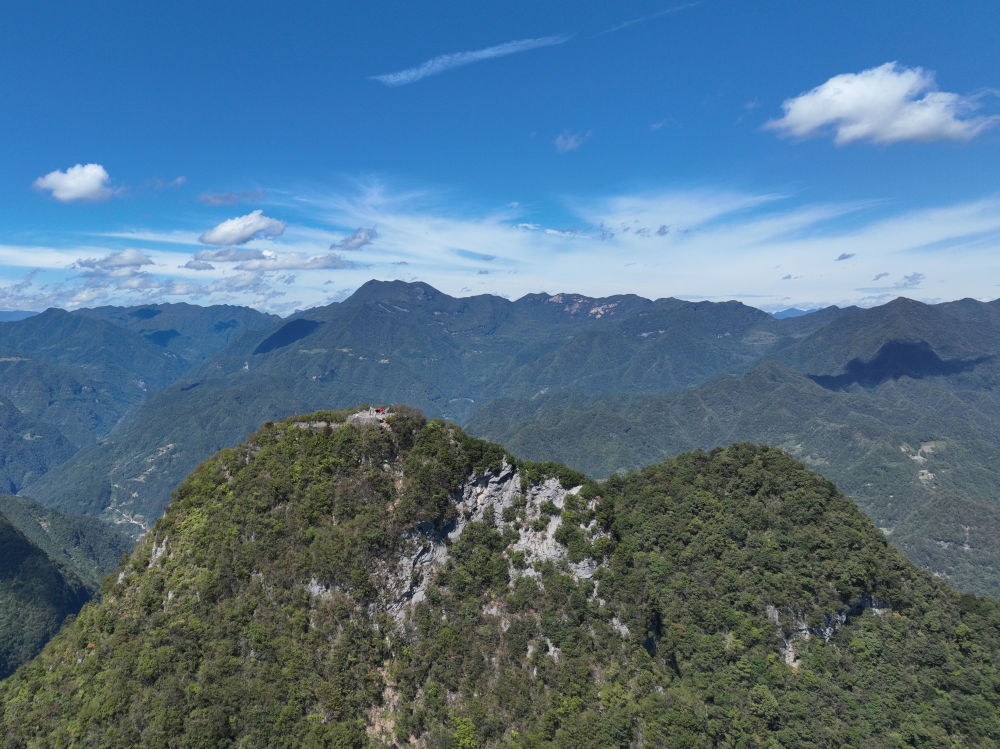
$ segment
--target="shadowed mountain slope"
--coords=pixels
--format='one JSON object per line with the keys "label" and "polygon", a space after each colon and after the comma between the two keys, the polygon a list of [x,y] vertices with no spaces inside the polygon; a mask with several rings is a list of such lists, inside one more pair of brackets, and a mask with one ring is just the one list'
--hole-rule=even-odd
{"label": "shadowed mountain slope", "polygon": [[91,591],[96,591],[102,579],[119,567],[122,556],[131,552],[134,547],[134,539],[118,529],[92,517],[65,515],[27,498],[0,494],[0,512],[30,540],[54,560],[72,570]]}
{"label": "shadowed mountain slope", "polygon": [[275,324],[281,318],[246,307],[219,305],[203,307],[182,303],[129,307],[114,307],[110,306],[75,310],[73,314],[108,321],[124,329],[138,333],[155,345],[175,353],[191,366],[205,359],[247,331],[265,329]]}
{"label": "shadowed mountain slope", "polygon": [[77,612],[90,595],[82,582],[68,570],[56,563],[0,513],[0,623],[0,678],[7,676],[19,665],[34,656],[59,628],[66,616]]}
{"label": "shadowed mountain slope", "polygon": [[38,421],[27,417],[5,398],[0,397],[0,492],[17,492],[27,483],[40,477],[52,467],[64,461],[74,454],[76,448],[59,430],[50,424]]}

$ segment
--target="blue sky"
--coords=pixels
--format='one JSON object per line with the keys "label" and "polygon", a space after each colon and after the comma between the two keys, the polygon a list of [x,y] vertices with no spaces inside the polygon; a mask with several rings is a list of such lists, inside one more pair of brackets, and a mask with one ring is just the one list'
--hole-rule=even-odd
{"label": "blue sky", "polygon": [[741,301],[766,309],[880,303],[901,295],[928,301],[1000,297],[1000,6],[995,2],[661,2],[381,3],[352,9],[341,3],[171,2],[154,9],[135,2],[39,2],[8,6],[0,33],[0,309],[33,309],[174,301],[245,304],[283,314],[340,299],[370,278],[423,280],[453,295],[492,293],[514,298],[537,291]]}

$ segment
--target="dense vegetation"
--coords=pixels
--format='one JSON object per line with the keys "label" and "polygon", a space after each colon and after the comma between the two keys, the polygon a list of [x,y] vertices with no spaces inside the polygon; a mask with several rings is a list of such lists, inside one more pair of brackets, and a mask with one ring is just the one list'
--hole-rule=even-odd
{"label": "dense vegetation", "polygon": [[[50,310],[31,316],[6,316],[0,324],[0,510],[20,533],[14,546],[1,548],[8,577],[0,601],[0,671],[4,673],[35,653],[68,614],[75,613],[106,574],[116,568],[135,541],[106,523],[78,516],[69,517],[22,498],[10,497],[83,449],[87,449],[106,436],[150,395],[244,332],[268,326],[274,317],[242,307],[197,307],[181,304],[76,311]],[[74,491],[89,492],[84,475],[73,480]],[[105,518],[116,522],[125,519],[122,513],[108,511]],[[24,536],[30,543],[30,554],[23,545]],[[107,497],[106,489],[95,501]]]}
{"label": "dense vegetation", "polygon": [[181,303],[128,307],[110,307],[86,308],[73,311],[75,315],[108,321],[119,327],[139,334],[155,345],[173,353],[190,366],[203,360],[246,332],[267,329],[281,318],[249,308],[227,305],[216,305],[205,307]]}
{"label": "dense vegetation", "polygon": [[[995,601],[959,594],[907,562],[834,486],[779,450],[747,444],[690,454],[598,484],[555,464],[518,464],[497,446],[470,438],[456,427],[398,407],[385,423],[343,425],[348,413],[323,412],[263,426],[247,443],[204,462],[177,491],[174,501],[122,570],[34,662],[0,685],[1,727],[6,746],[361,746],[416,741],[429,746],[875,746],[995,745],[1000,739],[1000,607]],[[422,595],[397,597],[399,585],[421,587]]]}
{"label": "dense vegetation", "polygon": [[7,400],[0,400],[0,492],[17,492],[26,484],[41,477],[52,467],[64,461],[75,453],[75,447],[58,429],[49,424],[28,418]]}
{"label": "dense vegetation", "polygon": [[0,512],[32,542],[45,552],[50,558],[71,569],[91,591],[96,591],[105,576],[118,569],[123,556],[131,552],[135,545],[132,537],[116,527],[91,517],[65,515],[28,498],[0,494]]}
{"label": "dense vegetation", "polygon": [[65,618],[76,614],[82,605],[97,591],[102,578],[118,568],[123,557],[132,550],[134,543],[129,536],[94,518],[64,515],[25,498],[0,494],[0,637],[0,678],[9,674],[22,663],[33,657],[57,630]]}
{"label": "dense vegetation", "polygon": [[90,596],[82,581],[71,572],[51,559],[0,513],[0,678],[7,676],[19,665],[34,656],[57,630],[68,615],[76,613]]}

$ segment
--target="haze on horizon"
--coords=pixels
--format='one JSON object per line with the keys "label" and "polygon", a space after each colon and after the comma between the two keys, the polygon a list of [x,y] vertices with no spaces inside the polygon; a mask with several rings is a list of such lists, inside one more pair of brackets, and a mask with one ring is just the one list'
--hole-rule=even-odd
{"label": "haze on horizon", "polygon": [[370,278],[424,281],[450,295],[495,294],[514,299],[533,291],[739,301],[766,310],[880,304],[902,295],[925,302],[1000,298],[1000,96],[1000,54],[994,39],[1000,8],[985,0],[956,5],[937,0],[910,7],[854,0],[822,8],[781,0],[764,8],[722,0],[683,3],[629,2],[579,11],[578,4],[412,3],[392,11],[299,4],[277,11],[265,2],[174,3],[155,11],[116,0],[99,11],[62,0],[11,8],[0,32],[4,110],[0,130],[8,147],[0,175],[0,310],[174,302],[242,304],[281,314],[343,299]]}

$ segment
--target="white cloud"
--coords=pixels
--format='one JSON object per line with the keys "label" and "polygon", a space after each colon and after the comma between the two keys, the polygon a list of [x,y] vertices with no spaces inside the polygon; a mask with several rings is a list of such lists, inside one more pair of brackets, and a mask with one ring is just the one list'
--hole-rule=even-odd
{"label": "white cloud", "polygon": [[371,244],[378,236],[378,231],[373,227],[371,228],[360,228],[352,235],[330,245],[330,249],[352,250],[356,250],[366,245]]}
{"label": "white cloud", "polygon": [[182,266],[178,266],[187,269],[199,271],[204,270],[213,270],[216,268],[209,262],[193,259],[188,261]]}
{"label": "white cloud", "polygon": [[199,239],[203,244],[224,246],[241,245],[255,238],[262,237],[272,238],[282,234],[286,226],[285,222],[264,216],[261,209],[257,209],[246,215],[226,220],[201,235]]}
{"label": "white cloud", "polygon": [[61,202],[100,201],[109,199],[113,193],[108,184],[110,176],[101,164],[90,163],[85,165],[78,164],[63,171],[56,170],[36,179],[33,184],[37,189],[49,191],[53,198]]}
{"label": "white cloud", "polygon": [[400,86],[416,82],[424,78],[477,62],[527,51],[539,48],[562,44],[570,39],[571,35],[562,34],[552,36],[511,41],[483,49],[440,55],[411,68],[396,72],[372,76],[372,78],[388,86]]}
{"label": "white cloud", "polygon": [[813,89],[783,103],[784,116],[766,123],[765,127],[784,135],[799,137],[815,137],[833,130],[835,143],[841,145],[856,141],[890,144],[904,141],[969,140],[997,121],[995,116],[963,117],[979,107],[975,98],[938,90],[933,73],[919,67],[906,68],[889,61],[880,66],[855,73],[837,75]]}
{"label": "white cloud", "polygon": [[557,136],[554,142],[556,149],[560,154],[578,149],[583,143],[590,139],[592,131],[573,133],[567,130]]}
{"label": "white cloud", "polygon": [[138,249],[130,248],[125,250],[112,253],[100,259],[90,258],[77,260],[75,266],[81,268],[111,270],[129,268],[136,268],[155,263],[150,257]]}

